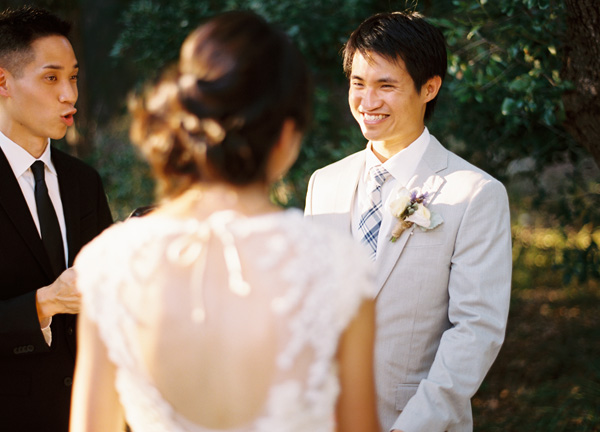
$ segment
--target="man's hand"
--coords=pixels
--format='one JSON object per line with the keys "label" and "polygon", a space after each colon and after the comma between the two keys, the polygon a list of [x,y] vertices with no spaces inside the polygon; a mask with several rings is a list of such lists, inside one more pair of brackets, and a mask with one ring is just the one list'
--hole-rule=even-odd
{"label": "man's hand", "polygon": [[36,305],[39,319],[42,326],[54,315],[63,313],[70,314],[76,314],[80,311],[81,295],[77,290],[76,285],[76,271],[71,268],[66,270],[59,276],[55,282],[48,286],[38,289],[36,295]]}

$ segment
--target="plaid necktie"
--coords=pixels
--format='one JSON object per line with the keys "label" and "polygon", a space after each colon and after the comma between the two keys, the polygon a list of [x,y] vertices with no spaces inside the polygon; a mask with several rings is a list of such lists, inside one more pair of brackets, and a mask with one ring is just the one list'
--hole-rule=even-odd
{"label": "plaid necktie", "polygon": [[369,172],[370,180],[367,185],[370,189],[368,197],[370,201],[370,206],[361,216],[359,223],[359,229],[363,234],[362,243],[367,245],[371,251],[371,259],[375,260],[377,248],[377,241],[382,219],[381,209],[382,205],[381,189],[383,184],[390,175],[388,171],[380,165],[371,168]]}
{"label": "plaid necktie", "polygon": [[55,210],[50,198],[45,180],[45,166],[43,162],[38,160],[32,164],[31,169],[33,173],[35,181],[35,187],[34,191],[38,216],[39,220],[42,240],[56,277],[60,275],[65,268],[65,262],[63,242],[59,224]]}

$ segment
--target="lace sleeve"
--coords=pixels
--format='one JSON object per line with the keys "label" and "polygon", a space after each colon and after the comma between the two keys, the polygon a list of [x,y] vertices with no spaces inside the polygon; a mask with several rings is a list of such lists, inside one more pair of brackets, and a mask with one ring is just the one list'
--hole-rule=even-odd
{"label": "lace sleeve", "polygon": [[[106,298],[100,295],[100,285],[107,287],[105,279],[106,269],[112,267],[112,259],[113,255],[109,252],[114,239],[119,236],[120,226],[116,225],[105,231],[82,249],[78,255],[74,263],[74,268],[77,273],[77,285],[78,289],[82,294],[82,301],[86,312],[93,321],[97,321],[99,310],[105,309]],[[103,294],[108,295],[107,289],[103,289]]]}
{"label": "lace sleeve", "polygon": [[337,305],[337,320],[344,329],[356,313],[364,300],[374,298],[376,294],[375,279],[375,267],[365,250],[350,237],[342,236],[332,232],[322,232],[317,235],[324,239],[320,244],[321,253],[325,262],[329,262],[331,275],[328,289],[330,298],[334,299]]}
{"label": "lace sleeve", "polygon": [[[157,258],[147,246],[148,237],[140,234],[146,227],[137,220],[133,220],[112,226],[95,239],[80,252],[74,264],[77,274],[77,285],[82,295],[82,305],[89,318],[98,324],[100,335],[108,348],[109,356],[114,363],[124,365],[133,365],[137,361],[135,352],[128,344],[125,334],[136,325],[136,314],[130,309],[130,305],[141,303],[140,298],[143,292],[134,288],[138,285],[133,281],[143,274],[148,277],[148,273],[159,267]],[[132,259],[132,251],[136,251],[136,260]]]}

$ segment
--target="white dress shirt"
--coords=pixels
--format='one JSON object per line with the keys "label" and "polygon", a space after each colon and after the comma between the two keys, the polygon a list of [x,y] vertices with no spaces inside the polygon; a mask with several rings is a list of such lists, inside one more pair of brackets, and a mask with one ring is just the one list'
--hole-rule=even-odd
{"label": "white dress shirt", "polygon": [[415,141],[382,164],[372,150],[372,142],[368,143],[363,171],[360,175],[351,215],[352,225],[352,234],[355,239],[361,239],[363,235],[359,227],[360,217],[370,206],[368,186],[368,173],[373,166],[382,165],[391,175],[382,186],[382,221],[378,237],[378,245],[382,243],[392,230],[395,221],[390,211],[386,208],[385,204],[391,192],[397,184],[406,185],[413,176],[420,161],[428,146],[430,139],[430,134],[426,126],[423,132]]}
{"label": "white dress shirt", "polygon": [[[43,161],[45,165],[45,179],[47,186],[49,195],[54,207],[60,227],[63,243],[65,255],[65,263],[68,263],[68,248],[66,236],[66,226],[58,182],[57,173],[51,159],[51,152],[50,139],[43,154],[37,159],[20,146],[8,138],[0,131],[0,147],[7,159],[19,184],[20,188],[29,208],[31,215],[41,238],[41,233],[34,192],[35,186],[35,182],[33,174],[30,167],[37,160]],[[50,319],[47,327],[42,329],[46,341],[50,346],[52,338],[50,327],[51,319]]]}

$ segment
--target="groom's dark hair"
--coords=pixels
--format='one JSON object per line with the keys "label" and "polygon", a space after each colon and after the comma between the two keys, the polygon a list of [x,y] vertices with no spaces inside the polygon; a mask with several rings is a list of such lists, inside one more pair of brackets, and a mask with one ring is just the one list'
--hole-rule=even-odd
{"label": "groom's dark hair", "polygon": [[33,60],[33,51],[31,45],[36,39],[55,35],[67,37],[71,28],[70,24],[44,9],[27,6],[16,9],[10,8],[0,12],[0,67],[4,68],[11,72],[14,76],[19,77],[23,67]]}
{"label": "groom's dark hair", "polygon": [[[423,16],[416,12],[392,12],[377,14],[367,19],[352,33],[343,50],[344,60],[344,71],[347,76],[351,76],[353,58],[357,50],[364,58],[369,59],[369,53],[375,53],[390,61],[395,62],[399,59],[403,61],[418,93],[420,93],[422,86],[431,78],[438,76],[444,81],[447,65],[446,43],[442,33],[438,28],[427,22]],[[427,103],[425,115],[425,120],[429,119],[433,113],[437,97]]]}

